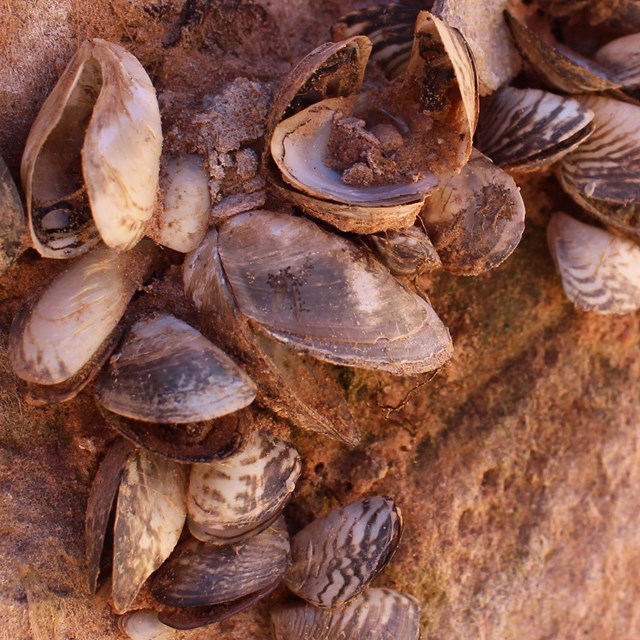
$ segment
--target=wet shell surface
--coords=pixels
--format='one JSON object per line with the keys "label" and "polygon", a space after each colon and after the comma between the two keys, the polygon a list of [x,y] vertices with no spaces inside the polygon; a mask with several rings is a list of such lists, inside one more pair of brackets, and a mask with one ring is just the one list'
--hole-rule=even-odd
{"label": "wet shell surface", "polygon": [[215,346],[194,328],[168,314],[157,314],[133,324],[119,350],[111,359],[109,368],[98,382],[96,392],[100,403],[111,411],[138,420],[160,423],[185,423],[209,420],[238,410],[250,404],[256,396],[255,386],[248,376],[221,350]]}
{"label": "wet shell surface", "polygon": [[402,518],[392,499],[383,497],[372,497],[357,501],[343,508],[336,509],[324,517],[315,520],[296,535],[291,541],[292,566],[285,578],[286,585],[294,593],[308,602],[319,607],[333,607],[346,603],[360,593],[383,570],[395,551],[402,531]]}
{"label": "wet shell surface", "polygon": [[582,223],[563,213],[554,213],[548,227],[548,242],[567,297],[579,308],[603,314],[623,314],[632,312],[640,308],[640,247],[630,240],[616,236],[605,230]]}
{"label": "wet shell surface", "polygon": [[321,609],[305,603],[281,606],[275,609],[271,615],[276,640],[417,640],[420,636],[420,610],[418,601],[411,596],[389,589],[382,588],[378,589],[370,588],[346,605],[335,609]]}
{"label": "wet shell surface", "polygon": [[108,246],[119,250],[129,249],[139,241],[154,210],[158,185],[162,136],[159,109],[154,88],[144,69],[134,56],[118,45],[97,39],[83,43],[73,57],[41,109],[28,136],[22,160],[21,172],[33,245],[45,257],[66,258],[78,255],[102,239]]}
{"label": "wet shell surface", "polygon": [[265,211],[237,215],[223,225],[219,232],[219,248],[221,263],[239,310],[269,336],[305,353],[335,364],[390,371],[399,375],[411,375],[431,370],[442,365],[452,354],[451,341],[447,330],[428,303],[399,284],[384,267],[346,240],[322,230],[311,221]]}
{"label": "wet shell surface", "polygon": [[592,122],[594,114],[576,100],[536,89],[520,89],[505,87],[495,93],[483,103],[476,139],[477,148],[503,169],[510,170],[530,171],[549,166],[584,141],[595,130]]}
{"label": "wet shell surface", "polygon": [[38,392],[47,401],[59,401],[73,397],[102,364],[115,344],[117,337],[116,328],[129,302],[152,259],[151,248],[144,243],[133,252],[122,254],[102,245],[72,264],[65,272],[55,278],[39,296],[26,304],[15,317],[10,333],[9,350],[12,368],[18,377],[33,385],[43,385]]}
{"label": "wet shell surface", "polygon": [[26,230],[23,207],[16,186],[2,157],[0,155],[0,277],[11,265],[20,253],[23,241],[23,236]]}
{"label": "wet shell surface", "polygon": [[290,563],[288,535],[283,520],[279,520],[261,533],[243,542],[234,545],[220,546],[211,545],[189,538],[180,543],[176,550],[154,576],[150,585],[154,598],[164,605],[177,608],[183,611],[161,611],[159,617],[164,623],[177,628],[191,628],[223,619],[245,608],[274,589],[280,582]]}
{"label": "wet shell surface", "polygon": [[227,544],[237,542],[264,529],[277,518],[294,489],[301,470],[300,458],[295,448],[265,432],[252,432],[239,451],[223,460],[192,466],[187,499],[188,527],[194,537],[205,542],[216,544]]}
{"label": "wet shell surface", "polygon": [[446,270],[457,275],[476,275],[500,265],[516,249],[524,230],[525,207],[518,188],[512,178],[479,152],[475,151],[468,164],[442,188],[429,199],[421,213],[421,218]]}
{"label": "wet shell surface", "polygon": [[631,236],[640,237],[640,129],[640,107],[606,97],[589,95],[580,97],[580,102],[594,112],[595,131],[593,135],[564,158],[558,168],[558,176],[563,187],[575,201],[605,223]]}

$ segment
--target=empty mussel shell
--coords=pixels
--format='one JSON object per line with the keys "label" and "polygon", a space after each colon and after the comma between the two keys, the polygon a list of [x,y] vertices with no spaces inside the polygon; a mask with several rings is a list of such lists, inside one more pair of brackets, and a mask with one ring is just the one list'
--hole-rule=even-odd
{"label": "empty mussel shell", "polygon": [[420,636],[420,611],[419,602],[413,597],[387,588],[370,588],[346,605],[335,609],[321,609],[305,603],[287,605],[281,606],[272,611],[271,616],[276,640],[417,640]]}
{"label": "empty mussel shell", "polygon": [[78,255],[102,239],[109,246],[118,250],[129,249],[139,241],[154,210],[157,192],[162,138],[160,116],[155,91],[147,74],[135,57],[118,45],[98,39],[83,42],[39,112],[27,139],[21,166],[21,177],[25,192],[31,237],[34,247],[45,257],[66,258]]}
{"label": "empty mussel shell", "polygon": [[142,449],[136,449],[128,458],[123,470],[117,500],[114,529],[113,579],[113,601],[115,612],[122,613],[129,609],[144,582],[169,556],[179,539],[186,517],[186,506],[187,470],[185,466],[168,459],[153,455]]}
{"label": "empty mussel shell", "polygon": [[340,83],[338,92],[325,85],[309,106],[303,107],[314,63],[324,69],[327,44],[308,55],[286,79],[274,103],[268,131],[269,148],[265,163],[276,192],[309,213],[345,231],[369,233],[406,228],[412,225],[422,204],[443,177],[457,172],[469,158],[478,112],[477,80],[471,55],[460,33],[424,10],[417,17],[411,55],[403,76],[392,83],[384,80],[362,92],[360,84],[372,44],[365,36],[356,36],[332,46],[341,50],[358,49],[358,74],[353,74],[353,56],[346,62],[336,60],[336,67],[345,66],[344,72],[351,81]]}
{"label": "empty mussel shell", "polygon": [[500,265],[516,249],[524,230],[525,207],[518,188],[512,178],[478,151],[475,151],[469,163],[441,189],[432,195],[421,212],[421,219],[446,270],[457,275],[476,275]]}
{"label": "empty mussel shell", "polygon": [[256,211],[238,215],[226,222],[219,230],[219,251],[222,267],[238,309],[261,332],[302,352],[335,364],[390,371],[399,375],[412,375],[432,370],[442,365],[453,354],[449,333],[428,303],[404,287],[365,251],[339,236],[325,231],[309,220],[267,211]]}
{"label": "empty mussel shell", "polygon": [[266,595],[278,585],[290,565],[289,540],[284,521],[280,519],[261,533],[238,544],[223,546],[211,545],[189,538],[181,542],[174,552],[153,577],[150,583],[151,593],[158,602],[169,607],[159,612],[159,619],[170,626],[185,629],[212,623],[223,619],[240,611]]}
{"label": "empty mussel shell", "polygon": [[132,640],[169,640],[175,636],[175,630],[159,621],[157,612],[152,610],[137,610],[126,613],[118,618],[118,627]]}
{"label": "empty mussel shell", "polygon": [[364,237],[365,241],[374,251],[383,264],[390,270],[393,275],[400,276],[419,275],[424,272],[440,268],[442,263],[433,244],[424,230],[421,226],[415,225],[403,231],[391,231]]}
{"label": "empty mussel shell", "polygon": [[402,516],[392,499],[385,497],[373,497],[359,500],[345,507],[334,510],[324,517],[315,520],[296,535],[291,542],[292,566],[285,578],[286,585],[294,593],[308,602],[319,607],[333,607],[346,603],[360,593],[385,567],[394,553],[402,533]]}
{"label": "empty mussel shell", "polygon": [[558,167],[558,176],[565,191],[579,204],[606,224],[634,237],[640,237],[640,142],[640,107],[602,96],[588,95],[579,97],[580,103],[594,112],[595,131],[591,137],[562,159]]}
{"label": "empty mussel shell", "polygon": [[571,94],[587,92],[596,92],[616,89],[621,85],[609,77],[608,72],[597,63],[582,56],[553,41],[550,36],[545,39],[538,33],[531,29],[523,22],[507,11],[505,15],[514,37],[516,44],[522,53],[529,61],[533,69],[547,83],[551,86]]}
{"label": "empty mussel shell", "polygon": [[192,466],[187,497],[188,527],[194,537],[210,544],[228,544],[238,542],[263,530],[277,518],[294,489],[301,470],[300,458],[294,447],[266,432],[256,431],[248,435],[245,442],[238,451],[222,460]]}
{"label": "empty mussel shell", "polygon": [[238,410],[250,404],[255,398],[256,388],[248,376],[222,351],[191,326],[167,313],[156,313],[135,323],[129,330],[120,348],[110,359],[109,367],[97,383],[96,392],[100,403],[109,410],[133,419],[157,423],[186,423],[210,420]]}
{"label": "empty mussel shell", "polygon": [[640,247],[630,240],[616,236],[606,230],[582,223],[563,213],[555,213],[550,220],[548,228],[548,242],[567,297],[579,308],[603,314],[623,314],[632,312],[640,308]]}
{"label": "empty mussel shell", "polygon": [[119,336],[118,324],[130,300],[153,262],[154,249],[150,240],[138,245],[134,251],[123,254],[104,246],[100,246],[74,263],[64,272],[55,278],[41,294],[24,305],[13,321],[9,338],[9,352],[12,369],[18,377],[25,381],[35,401],[53,402],[66,400],[74,396],[100,367],[115,345]]}
{"label": "empty mussel shell", "polygon": [[160,185],[163,195],[161,211],[147,234],[160,244],[183,253],[191,252],[200,244],[206,233],[211,205],[211,198],[209,188],[209,175],[205,169],[203,159],[196,154],[168,158],[163,165],[160,176]]}
{"label": "empty mussel shell", "polygon": [[248,318],[240,313],[220,259],[218,247],[218,230],[211,230],[199,248],[187,257],[184,266],[184,280],[185,290],[198,309],[203,331],[221,343],[223,347],[235,355],[258,383],[258,401],[281,417],[290,420],[299,427],[337,438],[352,446],[358,442],[359,434],[341,389],[324,370],[319,370],[321,363],[311,358],[303,358],[284,345],[253,331]]}
{"label": "empty mussel shell", "polygon": [[0,277],[8,269],[20,253],[23,247],[23,236],[26,230],[23,207],[15,184],[2,157],[0,155]]}
{"label": "empty mussel shell", "polygon": [[483,102],[480,119],[476,135],[476,146],[497,165],[506,170],[531,171],[546,167],[554,163],[584,141],[594,130],[593,113],[574,99],[535,89],[518,89],[511,87],[504,87],[492,95]]}

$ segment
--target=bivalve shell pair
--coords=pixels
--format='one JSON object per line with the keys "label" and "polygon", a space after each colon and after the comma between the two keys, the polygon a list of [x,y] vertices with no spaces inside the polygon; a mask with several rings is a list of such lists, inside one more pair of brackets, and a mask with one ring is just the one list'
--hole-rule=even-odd
{"label": "bivalve shell pair", "polygon": [[96,39],[83,43],[71,60],[57,84],[42,106],[29,134],[22,159],[21,176],[25,192],[30,232],[34,247],[45,257],[66,258],[79,255],[102,239],[108,246],[120,251],[129,249],[140,240],[156,205],[162,138],[160,116],[155,91],[146,73],[136,58],[118,45]]}
{"label": "bivalve shell pair", "polygon": [[420,11],[417,18],[412,52],[404,76],[391,81],[381,79],[377,85],[363,82],[372,44],[366,36],[355,36],[337,43],[328,43],[314,50],[298,64],[285,80],[274,101],[267,128],[268,152],[265,157],[265,166],[277,193],[312,215],[328,222],[342,230],[369,233],[406,228],[413,223],[426,198],[439,184],[442,178],[458,172],[470,156],[478,109],[477,81],[471,55],[460,33],[429,13]]}

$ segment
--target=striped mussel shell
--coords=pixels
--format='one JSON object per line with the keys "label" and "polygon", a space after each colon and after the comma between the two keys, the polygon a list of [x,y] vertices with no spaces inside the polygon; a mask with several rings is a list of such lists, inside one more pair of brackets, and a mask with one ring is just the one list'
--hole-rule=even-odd
{"label": "striped mussel shell", "polygon": [[278,517],[293,491],[301,470],[300,457],[293,446],[265,432],[256,431],[250,434],[240,449],[224,459],[206,464],[194,464],[191,469],[187,498],[188,526],[192,535],[199,540],[213,544],[226,544],[235,543],[254,535],[266,528]]}
{"label": "striped mussel shell", "polygon": [[155,209],[159,175],[162,135],[159,109],[155,91],[147,74],[137,59],[120,46],[100,39],[93,39],[82,44],[70,61],[55,87],[44,103],[29,133],[22,160],[21,173],[33,246],[43,256],[53,258],[69,258],[83,253],[102,239],[108,246],[120,251],[130,249],[140,240]]}
{"label": "striped mussel shell", "polygon": [[58,402],[74,397],[79,391],[100,368],[117,342],[120,332],[118,326],[131,298],[149,271],[153,261],[154,250],[149,240],[127,253],[120,253],[103,245],[75,261],[68,269],[58,276],[38,295],[26,303],[14,318],[9,337],[9,351],[11,366],[16,375],[26,383],[27,389],[35,402]]}
{"label": "striped mussel shell", "polygon": [[285,578],[286,586],[298,596],[313,605],[325,608],[335,607],[350,601],[363,591],[384,568],[394,554],[402,532],[402,515],[391,498],[377,496],[359,500],[313,521],[293,538],[291,544],[292,566]]}
{"label": "striped mussel shell", "polygon": [[91,592],[96,592],[100,573],[105,561],[109,525],[113,522],[112,589],[113,605],[117,613],[124,613],[130,608],[145,581],[169,556],[179,539],[186,519],[186,502],[187,468],[175,462],[134,447],[124,440],[116,440],[107,453],[94,479],[89,495],[85,525],[88,570]]}
{"label": "striped mussel shell", "polygon": [[640,139],[640,107],[602,96],[587,95],[579,97],[580,103],[594,112],[595,133],[565,157],[558,166],[558,177],[565,191],[579,204],[605,224],[635,238],[640,237]]}
{"label": "striped mussel shell", "polygon": [[[404,74],[394,82],[380,81],[377,86],[363,88],[362,83],[372,44],[366,36],[355,36],[337,43],[328,43],[311,52],[287,77],[274,101],[267,129],[269,149],[264,162],[276,192],[309,213],[345,231],[368,233],[406,228],[413,223],[422,204],[443,175],[460,170],[469,157],[478,114],[478,87],[472,56],[459,32],[424,10],[417,15],[411,55]],[[327,76],[336,77],[333,83],[327,83]]]}
{"label": "striped mussel shell", "polygon": [[0,277],[11,266],[23,249],[23,237],[26,230],[23,207],[14,181],[2,157],[0,155]]}
{"label": "striped mussel shell", "polygon": [[281,606],[273,610],[271,614],[272,623],[276,640],[418,640],[420,636],[420,609],[418,601],[414,597],[386,588],[369,588],[344,606],[332,609],[321,609],[306,603],[299,603]]}
{"label": "striped mussel shell", "polygon": [[242,542],[224,546],[210,545],[190,537],[183,540],[171,556],[150,580],[150,589],[155,600],[164,606],[159,612],[159,620],[173,628],[187,629],[211,624],[243,610],[276,588],[290,565],[290,552],[289,537],[282,518],[260,533]]}
{"label": "striped mussel shell", "polygon": [[157,423],[185,423],[211,420],[246,407],[255,399],[256,389],[250,378],[222,351],[191,326],[167,313],[156,312],[136,322],[128,331],[120,347],[110,360],[109,366],[96,384],[96,392],[99,402],[108,410],[133,419]]}
{"label": "striped mussel shell", "polygon": [[372,249],[383,264],[396,276],[402,276],[419,275],[425,272],[441,268],[442,264],[436,250],[424,229],[417,224],[405,230],[384,232],[367,236],[363,239]]}
{"label": "striped mussel shell", "polygon": [[[595,61],[607,68],[612,78],[621,85],[621,91],[636,104],[640,103],[640,33],[634,33],[611,41],[599,49],[594,56]],[[640,18],[640,7],[638,11]]]}
{"label": "striped mussel shell", "polygon": [[476,137],[476,147],[497,165],[508,171],[533,171],[548,167],[580,144],[594,132],[593,112],[580,104],[577,100],[536,89],[519,89],[505,86],[483,101]]}
{"label": "striped mussel shell", "polygon": [[475,149],[471,160],[458,175],[454,176],[440,189],[431,196],[421,212],[420,217],[437,251],[445,270],[458,275],[475,275],[496,267],[506,260],[518,245],[524,230],[525,206],[517,186],[512,177]]}
{"label": "striped mussel shell", "polygon": [[517,45],[523,55],[530,63],[532,69],[549,85],[571,94],[577,94],[587,92],[598,92],[619,89],[620,83],[612,79],[607,70],[596,62],[588,59],[554,41],[550,34],[543,33],[549,29],[545,27],[539,30],[530,28],[529,23],[522,20],[506,10],[505,15]]}
{"label": "striped mussel shell", "polygon": [[548,243],[566,295],[578,308],[603,314],[618,315],[632,312],[640,308],[640,247],[630,240],[615,235],[606,230],[583,223],[563,213],[555,213],[550,220],[548,228]]}

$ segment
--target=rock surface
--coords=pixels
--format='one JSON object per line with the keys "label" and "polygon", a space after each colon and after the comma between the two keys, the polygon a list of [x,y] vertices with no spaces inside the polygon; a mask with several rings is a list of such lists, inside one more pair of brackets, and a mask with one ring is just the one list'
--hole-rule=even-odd
{"label": "rock surface", "polygon": [[[423,640],[596,638],[600,640],[634,640],[640,636],[640,399],[640,313],[611,319],[576,311],[565,299],[546,247],[544,228],[552,210],[566,203],[552,177],[540,176],[521,183],[527,207],[527,230],[515,254],[497,270],[472,279],[435,274],[420,282],[454,338],[455,359],[429,381],[342,369],[339,376],[366,436],[356,451],[309,433],[290,433],[303,458],[303,475],[286,514],[293,529],[303,526],[313,517],[369,493],[393,495],[405,515],[405,535],[391,564],[375,583],[415,594],[422,603]],[[170,149],[207,152],[224,198],[243,193],[235,156],[201,145],[180,113],[194,103],[203,114],[226,88],[249,81],[271,85],[305,52],[326,38],[331,21],[361,3],[333,0],[320,4],[305,0],[226,4],[173,0],[151,3],[141,0],[14,0],[9,6],[9,26],[0,38],[0,145],[15,176],[20,153],[33,116],[79,39],[98,36],[121,42],[141,59],[159,90]],[[11,319],[24,300],[65,265],[27,253],[0,281],[0,558],[0,636],[15,640],[120,639],[104,590],[95,598],[89,597],[84,557],[83,524],[88,488],[108,442],[114,437],[97,410],[89,387],[70,403],[44,408],[28,407],[9,367],[6,348]],[[182,635],[191,639],[268,640],[268,607],[287,597],[283,587],[256,607],[208,629]],[[178,272],[172,271],[167,282],[150,290],[158,305],[180,305],[169,298],[178,287]],[[259,151],[258,135],[235,130],[241,143]]]}

